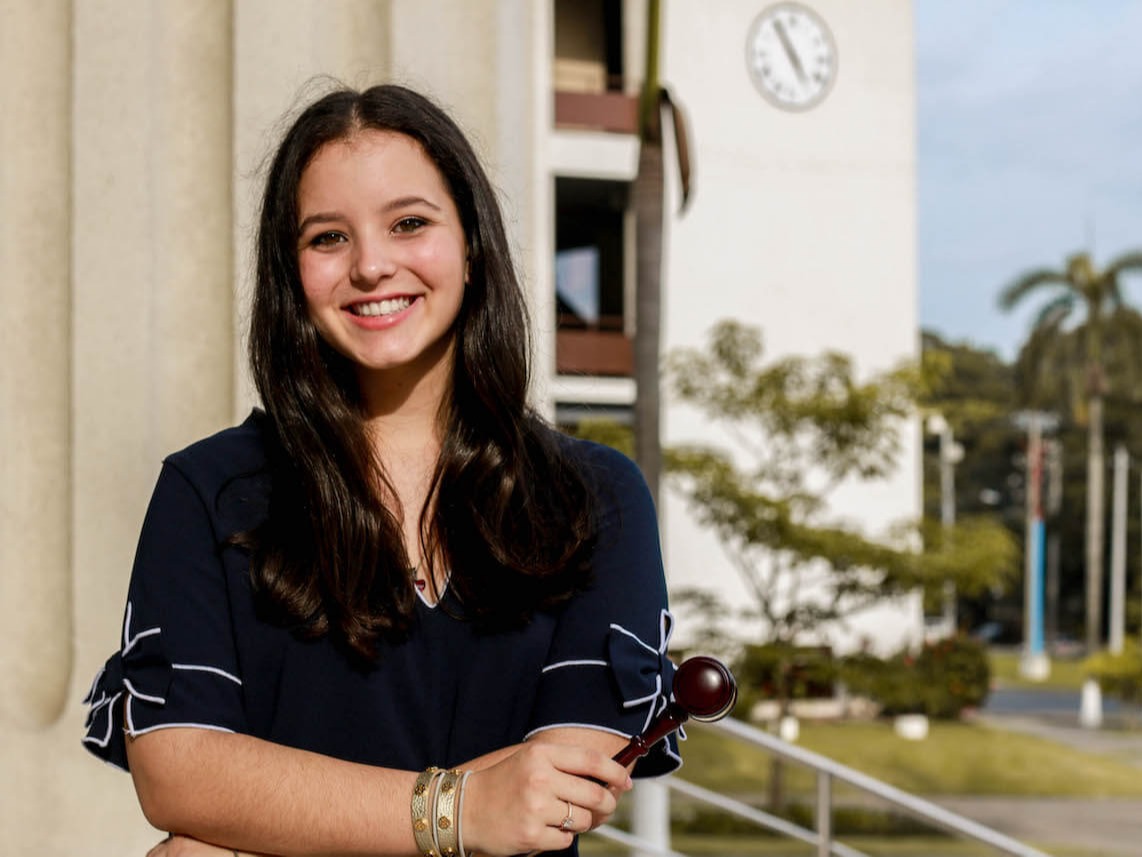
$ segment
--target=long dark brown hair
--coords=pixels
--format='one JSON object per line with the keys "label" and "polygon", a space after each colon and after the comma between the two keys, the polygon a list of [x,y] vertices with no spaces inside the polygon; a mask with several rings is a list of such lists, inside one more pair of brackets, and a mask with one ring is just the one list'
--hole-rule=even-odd
{"label": "long dark brown hair", "polygon": [[524,299],[512,261],[495,193],[465,136],[447,114],[425,97],[393,84],[362,91],[338,90],[306,107],[287,131],[270,165],[261,205],[249,347],[253,376],[262,401],[272,487],[267,521],[241,540],[252,549],[251,572],[262,605],[309,637],[331,634],[364,660],[375,659],[380,642],[403,639],[412,622],[415,600],[399,518],[381,501],[388,482],[366,435],[356,376],[349,362],[325,343],[309,316],[299,276],[297,192],[302,173],[321,147],[367,129],[400,133],[417,141],[443,177],[458,210],[466,237],[469,278],[456,323],[451,395],[441,406],[442,448],[419,526],[422,555],[431,564],[437,557],[450,572],[449,585],[467,618],[498,628],[522,624],[534,610],[559,603],[583,584],[595,527],[586,479],[557,434],[527,406],[530,343]]}

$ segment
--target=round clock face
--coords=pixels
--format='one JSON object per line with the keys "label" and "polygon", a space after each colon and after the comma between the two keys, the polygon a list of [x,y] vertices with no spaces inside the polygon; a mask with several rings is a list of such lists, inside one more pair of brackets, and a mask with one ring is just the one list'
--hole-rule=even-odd
{"label": "round clock face", "polygon": [[837,51],[832,35],[823,20],[810,9],[798,3],[782,2],[769,7],[760,13],[751,26],[747,41],[747,65],[754,84],[764,97],[777,107],[789,110],[806,110],[821,102],[828,94],[835,80],[837,68]]}

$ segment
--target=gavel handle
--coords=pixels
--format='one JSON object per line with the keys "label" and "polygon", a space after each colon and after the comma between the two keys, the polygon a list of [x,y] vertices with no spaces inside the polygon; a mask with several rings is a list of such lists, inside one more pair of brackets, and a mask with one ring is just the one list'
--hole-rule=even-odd
{"label": "gavel handle", "polygon": [[624,766],[628,766],[640,757],[645,756],[654,745],[660,740],[676,730],[688,719],[689,715],[679,706],[671,702],[667,707],[651,724],[647,731],[641,735],[635,735],[625,747],[612,757],[614,761],[618,762]]}

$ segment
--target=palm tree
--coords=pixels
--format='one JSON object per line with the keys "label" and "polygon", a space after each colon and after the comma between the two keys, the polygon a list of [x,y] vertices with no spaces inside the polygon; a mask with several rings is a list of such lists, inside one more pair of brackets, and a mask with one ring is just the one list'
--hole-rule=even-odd
{"label": "palm tree", "polygon": [[660,344],[664,190],[662,112],[667,108],[671,112],[682,188],[682,208],[687,204],[690,190],[690,172],[687,135],[682,114],[659,81],[659,44],[660,0],[649,0],[646,13],[646,64],[639,105],[640,148],[637,175],[632,188],[633,205],[636,218],[636,326],[634,346],[634,373],[637,393],[634,409],[635,456],[657,504],[661,467],[660,418]]}
{"label": "palm tree", "polygon": [[1085,385],[1088,437],[1087,461],[1086,580],[1086,644],[1088,653],[1098,649],[1101,637],[1104,495],[1103,404],[1105,387],[1102,358],[1103,323],[1108,314],[1124,304],[1118,278],[1126,271],[1142,271],[1142,252],[1130,252],[1116,258],[1101,271],[1097,269],[1088,253],[1078,253],[1068,257],[1064,271],[1047,268],[1030,271],[1020,276],[1002,290],[998,303],[1003,310],[1011,310],[1029,295],[1046,293],[1047,300],[1033,322],[1034,335],[1042,339],[1056,338],[1062,332],[1064,322],[1078,310],[1085,311]]}

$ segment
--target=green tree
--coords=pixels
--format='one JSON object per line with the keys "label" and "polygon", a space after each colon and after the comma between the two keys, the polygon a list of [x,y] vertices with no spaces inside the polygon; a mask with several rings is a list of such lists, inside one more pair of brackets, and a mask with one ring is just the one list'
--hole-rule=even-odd
{"label": "green tree", "polygon": [[1088,253],[1078,253],[1068,257],[1064,270],[1042,268],[1023,273],[1001,291],[999,301],[1001,308],[1010,310],[1034,295],[1042,295],[1045,301],[1034,322],[1032,338],[1044,343],[1061,336],[1068,320],[1081,313],[1085,315],[1083,342],[1084,373],[1083,390],[1086,403],[1087,448],[1086,517],[1086,642],[1088,651],[1093,652],[1101,643],[1104,505],[1103,399],[1105,391],[1103,355],[1103,328],[1106,317],[1123,304],[1119,280],[1122,273],[1142,270],[1142,252],[1130,252],[1118,257],[1099,271]]}
{"label": "green tree", "polygon": [[[778,678],[773,690],[782,712],[787,712],[798,642],[882,600],[912,592],[941,593],[950,581],[961,592],[976,593],[1015,571],[1015,547],[1007,531],[987,519],[965,520],[949,530],[913,520],[876,539],[833,519],[828,499],[843,482],[882,479],[891,473],[901,453],[900,432],[914,414],[924,375],[915,369],[900,369],[859,382],[849,357],[831,352],[816,358],[788,357],[764,365],[760,332],[728,320],[714,326],[706,350],[683,349],[669,355],[667,366],[674,393],[682,402],[695,407],[734,440],[733,452],[695,444],[667,449],[664,458],[671,485],[683,494],[696,520],[712,528],[752,596],[771,673]],[[783,767],[775,757],[770,777],[770,807],[783,806]]]}
{"label": "green tree", "polygon": [[[1022,544],[1025,522],[1024,471],[1020,464],[1026,435],[1012,421],[1016,392],[1014,368],[992,350],[982,349],[965,342],[952,342],[931,331],[922,331],[921,343],[926,382],[919,401],[925,412],[941,414],[951,426],[957,443],[963,448],[963,458],[955,467],[955,509],[957,518],[985,517],[1006,527],[1017,544]],[[1015,586],[1008,592],[989,591],[974,599],[957,592],[958,614],[961,627],[973,627],[988,618],[1012,624],[1022,621],[1021,587]],[[939,438],[926,434],[924,448],[924,517],[939,519],[941,511]],[[1051,604],[1048,610],[1048,630],[1054,627],[1050,620],[1056,613]]]}
{"label": "green tree", "polygon": [[914,369],[899,369],[859,382],[849,357],[831,352],[816,358],[787,357],[765,365],[760,333],[732,321],[715,326],[706,350],[681,350],[670,355],[667,368],[676,397],[699,410],[734,439],[735,452],[694,444],[667,449],[664,460],[673,486],[682,493],[697,520],[714,529],[752,595],[763,625],[762,641],[788,645],[829,623],[836,623],[882,599],[921,589],[939,593],[949,580],[963,593],[977,593],[1016,573],[1016,546],[1009,533],[989,518],[966,518],[948,532],[914,520],[874,538],[834,519],[828,502],[836,487],[852,480],[875,481],[891,474],[901,453],[900,433],[915,412],[924,377]]}
{"label": "green tree", "polygon": [[[1079,545],[1085,541],[1082,514],[1086,501],[1086,486],[1083,476],[1086,466],[1087,404],[1085,396],[1085,323],[1049,336],[1041,332],[1032,332],[1013,365],[1023,406],[1052,411],[1061,417],[1057,437],[1063,449],[1062,512],[1055,521],[1048,521],[1048,532],[1055,531],[1065,545]],[[1125,445],[1136,462],[1142,454],[1142,425],[1136,417],[1142,404],[1142,315],[1125,305],[1108,314],[1102,322],[1102,358],[1105,386],[1103,413],[1104,448]],[[1085,626],[1084,607],[1086,600],[1084,583],[1085,563],[1077,551],[1058,550],[1064,609],[1062,616],[1078,630]],[[1129,627],[1138,627],[1137,582],[1142,572],[1142,559],[1136,551],[1128,551],[1128,579],[1134,592],[1128,600]],[[1136,545],[1140,537],[1138,499],[1130,479],[1127,545]],[[1068,604],[1078,609],[1067,611]]]}

